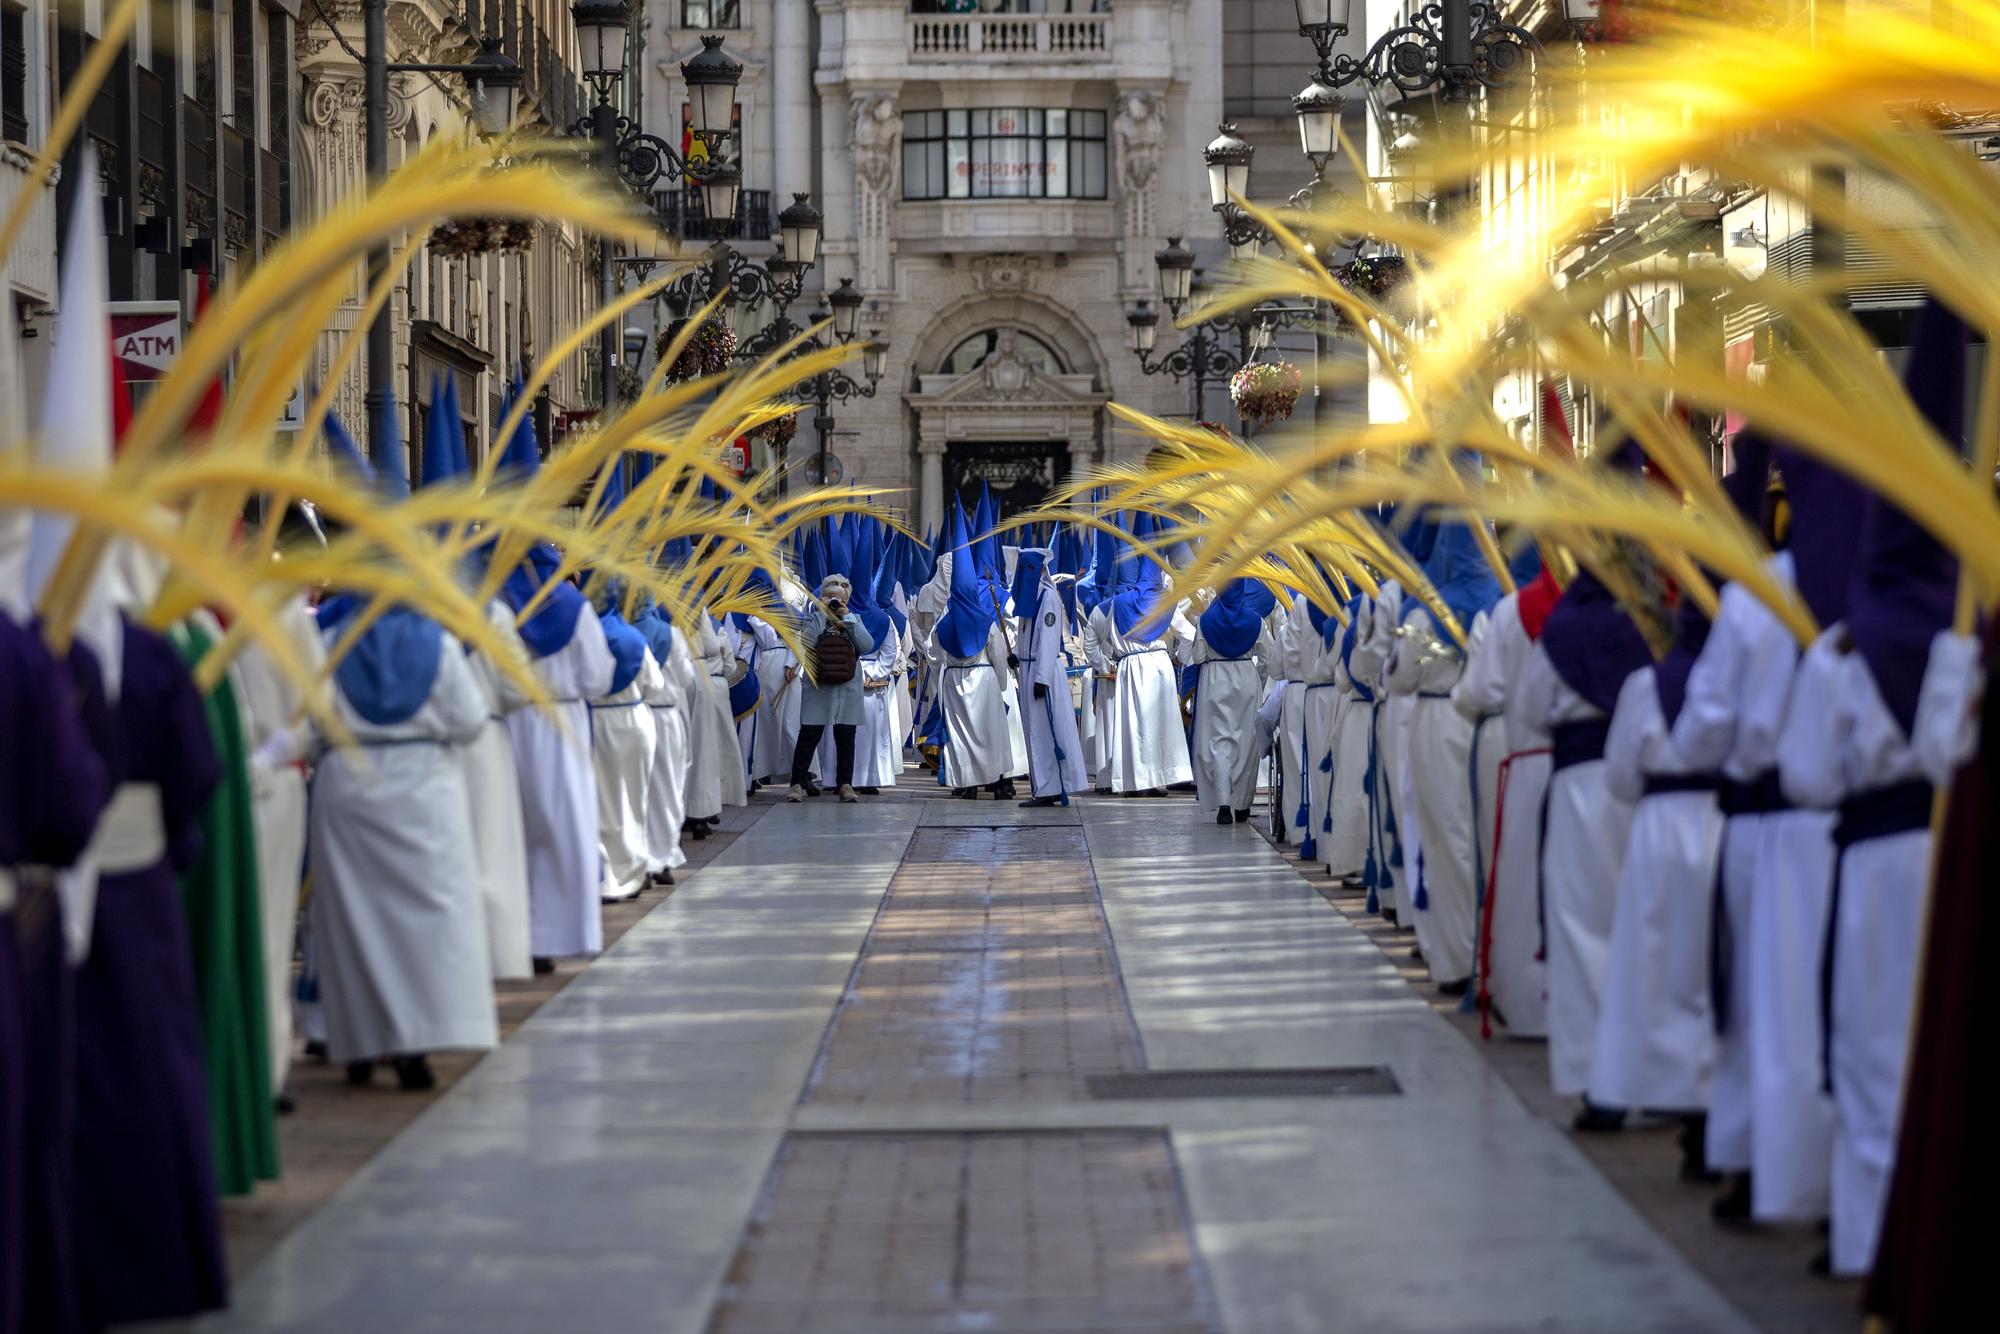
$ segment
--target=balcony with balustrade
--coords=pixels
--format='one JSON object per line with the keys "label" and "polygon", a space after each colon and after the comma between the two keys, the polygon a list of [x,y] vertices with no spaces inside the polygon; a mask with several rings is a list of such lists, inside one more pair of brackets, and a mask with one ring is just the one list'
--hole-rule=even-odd
{"label": "balcony with balustrade", "polygon": [[1099,62],[1109,60],[1112,44],[1112,14],[1108,12],[919,12],[914,5],[906,20],[908,59],[913,63],[943,63],[997,61]]}

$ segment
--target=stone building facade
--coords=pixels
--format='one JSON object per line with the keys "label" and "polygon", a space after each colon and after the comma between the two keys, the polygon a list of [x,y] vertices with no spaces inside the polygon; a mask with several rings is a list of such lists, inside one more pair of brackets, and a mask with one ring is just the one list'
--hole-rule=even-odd
{"label": "stone building facade", "polygon": [[[1048,484],[1098,462],[1143,453],[1144,443],[1113,427],[1103,406],[1113,399],[1168,416],[1188,414],[1188,386],[1142,374],[1128,343],[1127,310],[1157,291],[1152,255],[1170,236],[1214,233],[1200,154],[1221,113],[1223,0],[1002,0],[960,8],[926,0],[647,0],[647,128],[680,124],[680,67],[704,31],[721,32],[746,69],[742,85],[745,190],[810,191],[827,219],[818,284],[852,278],[866,299],[860,327],[879,331],[890,352],[876,396],[835,404],[829,448],[842,479],[908,489],[910,514],[925,526],[940,520],[950,493],[990,482],[1009,506],[1031,503]],[[792,452],[817,448],[809,411]],[[1180,336],[1162,329],[1162,351]]]}

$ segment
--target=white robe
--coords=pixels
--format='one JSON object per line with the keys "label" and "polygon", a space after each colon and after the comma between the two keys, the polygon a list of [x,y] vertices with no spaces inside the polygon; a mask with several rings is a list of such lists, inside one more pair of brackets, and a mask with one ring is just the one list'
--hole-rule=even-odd
{"label": "white robe", "polygon": [[1714,790],[1645,793],[1648,778],[1676,778],[1698,773],[1674,747],[1660,705],[1655,670],[1649,666],[1633,673],[1623,686],[1606,743],[1605,784],[1614,797],[1635,807],[1621,868],[1589,1088],[1591,1101],[1607,1106],[1696,1113],[1707,1107],[1716,1051],[1710,984],[1712,903],[1725,822]]}
{"label": "white robe", "polygon": [[1079,615],[1071,622],[1063,640],[1063,660],[1066,679],[1065,691],[1076,723],[1086,777],[1085,790],[1095,783],[1097,741],[1095,695],[1096,675],[1090,661],[1090,640],[1095,637],[1079,605]]}
{"label": "white robe", "polygon": [[1276,655],[1269,629],[1262,629],[1247,654],[1233,659],[1219,659],[1195,620],[1193,633],[1182,652],[1197,669],[1193,734],[1190,750],[1199,811],[1211,816],[1222,807],[1247,811],[1253,804],[1262,752],[1257,743],[1256,715],[1264,695],[1264,666]]}
{"label": "white robe", "polygon": [[310,905],[330,1055],[338,1063],[447,1050],[492,1048],[498,1038],[484,910],[472,849],[473,833],[462,767],[447,747],[471,741],[489,715],[460,642],[445,634],[430,695],[412,717],[391,726],[369,723],[336,691],[334,709],[361,747],[327,752],[315,771],[310,834],[315,886]]}
{"label": "white robe", "polygon": [[1328,825],[1319,853],[1330,874],[1346,878],[1363,879],[1367,869],[1370,837],[1367,783],[1374,715],[1373,703],[1361,697],[1340,651],[1346,633],[1343,626],[1324,655],[1335,685],[1336,709]]}
{"label": "white robe", "polygon": [[648,649],[636,675],[624,687],[590,702],[593,758],[596,776],[599,845],[602,855],[600,897],[610,902],[635,898],[648,880],[652,853],[648,830],[649,789],[659,738],[645,697],[659,686],[660,670]]}
{"label": "white robe", "polygon": [[647,802],[646,821],[649,872],[654,873],[683,866],[688,859],[680,843],[681,829],[686,820],[685,786],[691,761],[688,699],[697,687],[693,661],[688,651],[686,637],[676,627],[666,660],[646,699],[658,738]]}
{"label": "white robe", "polygon": [[[893,686],[895,663],[901,651],[899,638],[891,620],[882,639],[868,653],[861,655],[856,667],[863,680],[862,721],[856,726],[853,776],[854,787],[894,787],[901,769],[901,745],[894,739],[890,695]],[[832,728],[824,732],[818,754],[819,774],[835,774],[837,757]]]}
{"label": "white robe", "polygon": [[1275,840],[1282,845],[1296,844],[1303,831],[1303,819],[1297,814],[1303,781],[1304,721],[1304,683],[1302,677],[1301,631],[1294,610],[1288,603],[1280,608],[1281,619],[1275,637],[1274,664],[1277,676],[1271,685],[1278,698],[1272,737],[1272,748],[1277,775],[1273,827]]}
{"label": "white robe", "polygon": [[[255,809],[267,1027],[272,1089],[284,1087],[293,1050],[292,975],[302,873],[307,841],[308,789],[303,760],[305,738],[311,729],[302,716],[302,699],[290,679],[277,670],[266,649],[254,643],[237,659]],[[301,594],[286,602],[277,613],[288,639],[308,670],[318,672],[326,653],[314,619]]]}
{"label": "white robe", "polygon": [[1550,771],[1549,738],[1526,725],[1515,699],[1532,647],[1519,616],[1518,595],[1510,594],[1494,607],[1454,694],[1454,704],[1464,713],[1489,720],[1498,712],[1505,734],[1492,747],[1506,752],[1491,817],[1493,826],[1487,846],[1487,894],[1484,911],[1482,968],[1487,992],[1514,1037],[1546,1037],[1546,967],[1542,960],[1539,920],[1541,813]]}
{"label": "white robe", "polygon": [[[1044,579],[1033,615],[1021,618],[1016,641],[1021,668],[1017,694],[1017,710],[1023,715],[1030,754],[1030,784],[1033,797],[1060,796],[1066,805],[1070,794],[1085,790],[1087,783],[1084,743],[1079,734],[1064,651],[1066,612],[1059,591],[1053,583]],[[1043,698],[1034,698],[1036,686],[1043,688]]]}
{"label": "white robe", "polygon": [[1374,787],[1370,807],[1377,868],[1377,892],[1382,910],[1409,911],[1408,890],[1415,882],[1420,848],[1418,831],[1407,818],[1403,788],[1408,729],[1408,699],[1398,700],[1388,693],[1384,676],[1401,614],[1402,594],[1395,582],[1383,583],[1379,597],[1366,599],[1348,667],[1353,679],[1376,695],[1371,721],[1371,750]]}
{"label": "white robe", "polygon": [[1192,780],[1193,771],[1180,712],[1173,647],[1193,634],[1190,626],[1178,608],[1169,623],[1150,643],[1129,639],[1120,632],[1107,603],[1099,629],[1108,657],[1116,663],[1116,679],[1112,693],[1112,787],[1119,793],[1142,792]]}
{"label": "white robe", "polygon": [[[689,701],[692,760],[685,789],[685,803],[690,818],[705,819],[720,815],[724,806],[747,804],[747,791],[736,725],[730,710],[728,676],[736,664],[712,618],[702,611],[691,616],[690,651],[695,659],[699,684]],[[683,629],[677,622],[676,634]]]}
{"label": "white robe", "polygon": [[[483,653],[473,655],[471,666],[487,709],[487,719],[472,742],[456,750],[464,770],[488,931],[489,949],[495,978],[517,980],[532,976],[528,856],[523,820],[523,802],[514,749],[505,718],[528,703],[523,691]],[[511,610],[496,598],[488,607],[488,624],[510,647],[517,664],[532,671],[525,648],[520,642]]]}
{"label": "white robe", "polygon": [[[1839,854],[1832,928],[1833,990],[1827,1056],[1836,1115],[1830,1181],[1832,1272],[1839,1277],[1866,1274],[1873,1262],[1895,1156],[1897,1125],[1924,915],[1922,891],[1930,876],[1931,831],[1925,827],[1852,843]],[[1828,809],[1901,783],[1927,778],[1909,738],[1882,699],[1861,653],[1840,651],[1841,628],[1829,629],[1804,655],[1797,670],[1777,757],[1785,794],[1798,805]]]}
{"label": "white robe", "polygon": [[1086,660],[1091,669],[1093,725],[1091,778],[1092,788],[1101,793],[1112,792],[1115,760],[1113,744],[1114,721],[1113,700],[1115,694],[1116,668],[1105,646],[1104,619],[1109,613],[1102,604],[1084,617],[1086,632]]}
{"label": "white robe", "polygon": [[755,646],[754,668],[759,680],[759,700],[754,721],[754,738],[750,751],[749,771],[760,781],[788,782],[799,729],[799,710],[804,688],[795,683],[786,688],[787,672],[796,672],[798,659],[765,621],[752,617],[750,624]]}
{"label": "white robe", "polygon": [[[1605,781],[1605,761],[1597,758],[1553,772],[1546,791],[1546,838],[1541,848],[1542,898],[1546,962],[1551,1087],[1558,1095],[1581,1096],[1588,1091],[1619,876],[1634,808],[1610,792]],[[1559,725],[1599,720],[1605,715],[1563,683],[1539,642],[1529,657],[1520,686],[1520,710],[1525,727],[1548,733]]]}
{"label": "white robe", "polygon": [[997,620],[990,628],[982,653],[964,658],[949,654],[935,630],[949,606],[953,553],[947,552],[940,558],[932,578],[919,593],[911,625],[921,615],[926,634],[920,645],[927,656],[942,720],[940,781],[951,789],[984,787],[1008,776],[1012,755],[1007,709],[1003,697],[1008,647],[1005,635]]}
{"label": "white robe", "polygon": [[[1707,1158],[1718,1170],[1751,1172],[1753,1217],[1766,1221],[1810,1221],[1827,1216],[1833,1128],[1833,1102],[1822,1087],[1820,969],[1833,870],[1832,814],[1808,808],[1733,817],[1725,834],[1723,888],[1731,951],[1728,1021],[1721,1036],[1707,1124]],[[1772,772],[1799,652],[1790,630],[1740,585],[1725,585],[1707,644],[1689,675],[1686,700],[1674,730],[1674,742],[1692,765],[1720,769],[1734,782],[1753,783]],[[1791,584],[1791,556],[1780,552],[1767,563],[1773,578]]]}
{"label": "white robe", "polygon": [[1306,598],[1294,595],[1294,615],[1300,637],[1302,777],[1305,812],[1302,826],[1296,802],[1291,815],[1300,835],[1300,856],[1325,863],[1327,856],[1325,841],[1332,830],[1331,805],[1337,778],[1334,765],[1341,715],[1341,692],[1336,681],[1338,655],[1325,647],[1321,633],[1313,627]]}
{"label": "white robe", "polygon": [[1409,717],[1408,762],[1405,772],[1411,820],[1424,861],[1413,870],[1407,849],[1404,862],[1414,888],[1407,908],[1432,979],[1452,984],[1471,978],[1476,960],[1478,914],[1476,806],[1471,765],[1473,726],[1452,703],[1449,695],[1463,673],[1464,659],[1419,603],[1405,603],[1404,619],[1383,677],[1397,700],[1406,700]]}
{"label": "white robe", "polygon": [[554,958],[596,954],[602,947],[595,773],[590,754],[591,723],[586,701],[607,691],[615,667],[598,617],[586,606],[579,614],[569,643],[533,664],[553,702],[552,709],[526,708],[506,716],[521,789],[523,827],[528,853],[531,946],[535,957]]}

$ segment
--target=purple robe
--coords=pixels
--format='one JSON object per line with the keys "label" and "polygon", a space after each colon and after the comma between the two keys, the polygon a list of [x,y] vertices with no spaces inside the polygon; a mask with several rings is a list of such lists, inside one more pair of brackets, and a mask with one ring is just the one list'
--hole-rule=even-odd
{"label": "purple robe", "polygon": [[[23,1330],[68,1330],[81,1324],[70,1248],[72,1072],[71,984],[56,893],[45,870],[27,874],[25,868],[70,866],[87,845],[109,791],[108,771],[93,738],[106,729],[100,679],[94,659],[79,647],[66,668],[49,655],[35,634],[0,614],[0,733],[10,741],[0,759],[0,863],[14,880],[17,898],[12,911],[0,912],[0,1334]],[[97,725],[85,728],[86,707]]]}
{"label": "purple robe", "polygon": [[165,853],[156,864],[102,875],[89,957],[77,973],[77,1108],[78,1156],[75,1260],[89,1326],[192,1315],[224,1304],[227,1289],[192,952],[177,876],[197,860],[203,809],[219,783],[220,769],[199,695],[178,653],[161,635],[127,624],[119,712],[122,725],[124,783],[158,788]]}

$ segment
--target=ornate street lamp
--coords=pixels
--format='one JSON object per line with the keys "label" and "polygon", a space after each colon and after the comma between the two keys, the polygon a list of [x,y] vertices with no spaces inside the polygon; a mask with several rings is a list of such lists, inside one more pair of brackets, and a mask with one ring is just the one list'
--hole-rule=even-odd
{"label": "ornate street lamp", "polygon": [[1208,172],[1209,188],[1212,208],[1219,211],[1231,205],[1235,198],[1247,196],[1254,146],[1238,136],[1234,123],[1224,123],[1219,126],[1220,134],[1206,146],[1203,153]]}
{"label": "ornate street lamp", "polygon": [[1299,33],[1313,42],[1323,68],[1332,60],[1332,47],[1349,31],[1352,0],[1295,0]]}
{"label": "ornate street lamp", "polygon": [[822,232],[823,216],[811,203],[809,194],[794,192],[794,202],[780,213],[779,221],[783,262],[807,270],[815,265]]}
{"label": "ornate street lamp", "polygon": [[1348,31],[1352,0],[1297,0],[1300,34],[1312,40],[1320,58],[1318,81],[1336,90],[1362,79],[1372,84],[1390,83],[1406,94],[1442,88],[1447,102],[1468,103],[1475,86],[1503,88],[1544,53],[1540,42],[1526,29],[1499,20],[1497,5],[1481,0],[1443,0],[1416,8],[1406,23],[1386,31],[1361,57],[1333,53],[1333,47]]}
{"label": "ornate street lamp", "polygon": [[704,50],[680,66],[683,78],[688,87],[693,115],[693,133],[713,145],[733,133],[736,93],[744,67],[723,50],[724,37],[706,33],[702,38]]}
{"label": "ornate street lamp", "polygon": [[855,335],[860,309],[865,298],[855,289],[851,278],[841,278],[839,287],[824,299],[831,307],[832,331],[838,342],[844,345],[850,342]]}
{"label": "ornate street lamp", "polygon": [[1143,359],[1154,349],[1157,337],[1158,312],[1152,308],[1150,301],[1141,300],[1126,317],[1131,333],[1131,349]]}
{"label": "ornate street lamp", "polygon": [[597,90],[600,100],[609,100],[611,90],[623,77],[628,61],[627,51],[631,26],[631,10],[627,0],[576,0],[571,7],[578,40],[578,61],[585,79]]}
{"label": "ornate street lamp", "polygon": [[1303,153],[1313,163],[1316,178],[1323,177],[1329,164],[1338,150],[1338,127],[1346,100],[1337,90],[1315,77],[1293,100]]}
{"label": "ornate street lamp", "polygon": [[1176,318],[1189,299],[1196,257],[1193,251],[1184,245],[1179,236],[1169,236],[1167,246],[1156,252],[1155,259],[1162,299],[1171,314]]}

